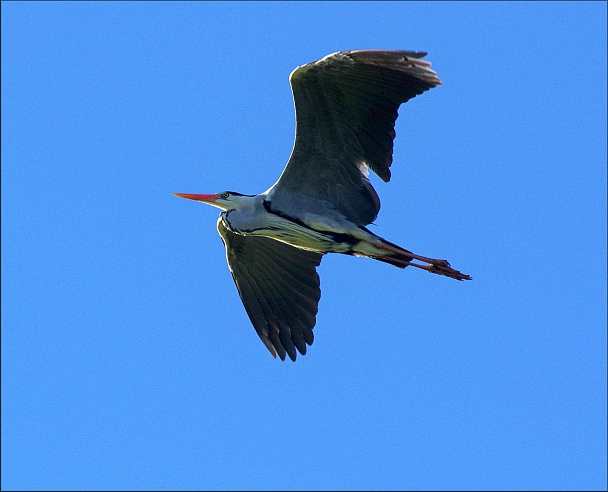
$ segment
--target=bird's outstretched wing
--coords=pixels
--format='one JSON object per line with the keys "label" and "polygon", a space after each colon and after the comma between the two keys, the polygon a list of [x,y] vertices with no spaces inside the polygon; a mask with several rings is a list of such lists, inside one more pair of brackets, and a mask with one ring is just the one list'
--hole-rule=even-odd
{"label": "bird's outstretched wing", "polygon": [[258,334],[274,357],[277,353],[283,361],[287,353],[292,360],[296,361],[296,348],[302,354],[306,354],[306,344],[311,345],[313,341],[313,328],[316,322],[317,307],[320,297],[320,283],[316,268],[320,263],[323,254],[302,250],[276,240],[259,236],[246,236],[237,234],[227,229],[220,218],[217,224],[218,231],[225,245],[228,265],[247,313]]}
{"label": "bird's outstretched wing", "polygon": [[296,135],[291,157],[279,180],[268,193],[274,208],[289,213],[293,195],[301,195],[325,202],[321,207],[327,207],[327,202],[357,225],[367,225],[375,219],[380,208],[379,198],[366,177],[368,166],[385,182],[389,181],[395,132],[394,127],[400,104],[441,83],[429,62],[420,59],[427,53],[407,51],[381,51],[364,50],[333,53],[318,61],[299,67],[292,72],[290,79],[296,113]]}

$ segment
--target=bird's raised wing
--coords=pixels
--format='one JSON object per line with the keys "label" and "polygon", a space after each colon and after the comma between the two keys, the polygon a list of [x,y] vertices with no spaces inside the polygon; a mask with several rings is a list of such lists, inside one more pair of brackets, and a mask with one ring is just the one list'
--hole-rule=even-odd
{"label": "bird's raised wing", "polygon": [[246,236],[237,234],[227,229],[220,218],[217,224],[218,231],[225,245],[228,265],[247,313],[260,338],[274,357],[277,353],[283,361],[287,353],[292,360],[296,361],[296,348],[302,354],[306,354],[306,344],[311,345],[313,341],[313,328],[316,322],[317,307],[320,297],[320,283],[316,268],[320,263],[323,254],[302,250],[276,240],[259,236]]}
{"label": "bird's raised wing", "polygon": [[279,180],[268,193],[274,208],[289,213],[293,195],[297,194],[325,202],[324,207],[331,206],[358,225],[367,225],[375,219],[380,208],[379,198],[367,178],[367,168],[371,168],[384,182],[389,181],[395,132],[394,127],[400,104],[441,83],[430,63],[421,59],[427,53],[407,51],[376,51],[366,50],[333,53],[318,61],[299,67],[292,72],[290,79],[296,113],[296,135],[291,157]]}

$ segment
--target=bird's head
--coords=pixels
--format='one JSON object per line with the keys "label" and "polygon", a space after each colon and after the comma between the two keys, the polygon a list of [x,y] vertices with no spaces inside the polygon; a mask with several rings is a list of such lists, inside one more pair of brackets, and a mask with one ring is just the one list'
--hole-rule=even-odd
{"label": "bird's head", "polygon": [[215,194],[187,194],[177,193],[173,195],[176,196],[209,204],[223,210],[238,209],[245,198],[250,198],[249,196],[229,191]]}

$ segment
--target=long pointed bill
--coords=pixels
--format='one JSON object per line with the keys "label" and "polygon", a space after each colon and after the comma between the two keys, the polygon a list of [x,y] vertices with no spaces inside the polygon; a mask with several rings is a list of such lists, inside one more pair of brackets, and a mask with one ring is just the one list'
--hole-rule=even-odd
{"label": "long pointed bill", "polygon": [[217,200],[221,198],[221,194],[189,194],[176,193],[174,196],[197,201],[203,202],[214,205]]}

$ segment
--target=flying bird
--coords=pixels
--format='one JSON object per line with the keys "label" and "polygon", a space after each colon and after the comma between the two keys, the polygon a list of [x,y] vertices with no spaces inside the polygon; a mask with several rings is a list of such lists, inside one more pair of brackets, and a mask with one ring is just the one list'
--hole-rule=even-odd
{"label": "flying bird", "polygon": [[380,200],[368,178],[370,168],[385,182],[390,181],[395,123],[400,104],[442,83],[422,52],[359,50],[333,53],[319,60],[296,68],[289,77],[296,113],[296,129],[295,142],[288,162],[277,182],[265,192],[255,195],[246,195],[230,191],[214,194],[174,194],[180,197],[205,203],[222,209],[216,226],[225,246],[228,265],[246,311],[258,335],[273,356],[285,360],[286,354],[295,362],[298,350],[302,356],[313,342],[313,333],[320,296],[320,282],[316,269],[325,253],[335,253],[372,258],[402,268],[410,266],[459,280],[471,280],[470,276],[453,269],[447,261],[420,256],[398,246],[371,232],[366,226],[374,221],[380,209]]}

